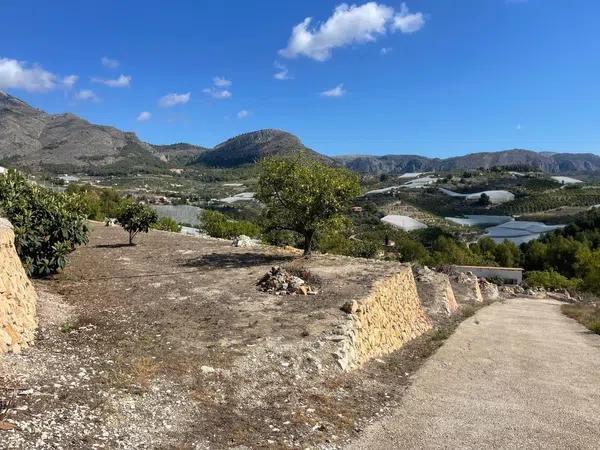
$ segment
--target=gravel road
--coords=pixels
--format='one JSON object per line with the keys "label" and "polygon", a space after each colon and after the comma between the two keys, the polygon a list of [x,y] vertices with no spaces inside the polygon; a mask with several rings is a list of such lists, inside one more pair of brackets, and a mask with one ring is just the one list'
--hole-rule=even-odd
{"label": "gravel road", "polygon": [[437,353],[418,371],[399,408],[391,417],[367,427],[363,435],[348,448],[355,449],[481,449],[485,448],[522,449],[600,449],[600,337],[589,332],[582,326],[561,314],[559,302],[535,299],[513,299],[483,309],[462,324]]}

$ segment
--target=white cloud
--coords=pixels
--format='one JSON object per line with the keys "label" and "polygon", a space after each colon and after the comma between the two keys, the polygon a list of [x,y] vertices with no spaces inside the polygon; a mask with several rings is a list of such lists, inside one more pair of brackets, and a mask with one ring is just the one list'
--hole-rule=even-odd
{"label": "white cloud", "polygon": [[75,95],[75,99],[82,101],[90,101],[97,102],[101,99],[91,90],[87,89],[80,89]]}
{"label": "white cloud", "polygon": [[24,62],[6,58],[0,58],[0,89],[22,89],[31,92],[46,92],[57,88],[63,86],[63,80],[60,80],[58,76],[44,69],[38,65],[30,65]]}
{"label": "white cloud", "polygon": [[144,111],[137,116],[137,121],[142,122],[143,122],[147,121],[151,119],[152,115],[150,112]]}
{"label": "white cloud", "polygon": [[399,30],[404,33],[408,33],[416,31],[424,25],[424,18],[422,13],[411,14],[404,3],[398,13],[391,7],[372,1],[359,6],[343,3],[335,8],[333,15],[317,28],[309,28],[312,21],[312,17],[308,17],[294,27],[287,47],[278,53],[287,58],[293,58],[303,55],[319,61],[324,61],[330,58],[333,49],[349,45],[375,41],[378,37],[386,34],[388,30]]}
{"label": "white cloud", "polygon": [[292,78],[289,74],[289,72],[288,67],[276,61],[274,63],[274,68],[278,70],[273,75],[275,79],[280,80],[285,80],[292,79]]}
{"label": "white cloud", "polygon": [[184,94],[180,94],[174,93],[168,94],[159,99],[159,106],[164,107],[170,107],[174,106],[178,104],[184,104],[188,102],[191,96],[190,92]]}
{"label": "white cloud", "polygon": [[129,87],[132,77],[121,74],[118,78],[114,79],[92,78],[92,82],[104,84],[107,86],[112,87],[118,88],[125,87]]}
{"label": "white cloud", "polygon": [[335,98],[344,96],[346,94],[346,90],[344,89],[343,84],[340,84],[335,87],[329,90],[324,91],[319,94],[322,96],[327,97],[331,97]]}
{"label": "white cloud", "polygon": [[208,95],[216,99],[228,99],[232,97],[232,93],[229,90],[225,89],[220,89],[212,87],[211,88],[207,88],[203,89],[203,92]]}
{"label": "white cloud", "polygon": [[216,87],[228,87],[232,85],[232,81],[225,78],[216,76],[216,77],[213,78],[213,82]]}
{"label": "white cloud", "polygon": [[243,119],[249,117],[251,113],[247,110],[242,110],[237,113],[237,117],[240,119]]}
{"label": "white cloud", "polygon": [[107,57],[102,57],[101,60],[102,65],[108,68],[114,69],[118,67],[119,67],[120,63],[118,60]]}
{"label": "white cloud", "polygon": [[217,76],[213,78],[213,86],[208,88],[203,89],[204,93],[216,99],[228,99],[232,97],[231,91],[225,88],[232,85],[231,81],[222,77]]}
{"label": "white cloud", "polygon": [[63,78],[62,82],[66,88],[70,89],[71,88],[75,85],[79,78],[77,75],[70,75]]}
{"label": "white cloud", "polygon": [[413,33],[419,30],[424,26],[425,22],[424,15],[420,12],[414,13],[410,13],[408,8],[404,2],[401,6],[400,12],[394,16],[394,19],[392,27],[393,29],[401,31],[403,33]]}
{"label": "white cloud", "polygon": [[392,51],[393,49],[390,47],[384,47],[380,49],[380,54],[382,55],[386,55]]}

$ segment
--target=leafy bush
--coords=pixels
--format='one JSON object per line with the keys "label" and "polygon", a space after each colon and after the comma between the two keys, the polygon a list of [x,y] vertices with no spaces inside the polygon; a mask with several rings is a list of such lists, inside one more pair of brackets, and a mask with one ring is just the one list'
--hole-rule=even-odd
{"label": "leafy bush", "polygon": [[129,244],[133,246],[133,241],[136,235],[141,232],[147,233],[150,227],[158,221],[158,217],[155,210],[143,204],[132,201],[127,201],[117,215],[117,221],[129,234]]}
{"label": "leafy bush", "polygon": [[162,217],[155,223],[151,227],[151,228],[159,230],[173,232],[177,232],[177,233],[181,231],[181,226],[173,219],[169,217]]}
{"label": "leafy bush", "polygon": [[572,289],[577,287],[581,280],[572,280],[553,270],[549,270],[547,271],[531,271],[526,273],[526,283],[532,287],[542,287],[546,289]]}
{"label": "leafy bush", "polygon": [[0,177],[0,208],[14,226],[16,248],[27,273],[34,276],[46,276],[63,269],[67,261],[67,255],[80,245],[87,243],[87,235],[88,231],[80,198],[76,195],[57,193],[43,187],[29,183],[23,174],[12,170]]}
{"label": "leafy bush", "polygon": [[78,194],[83,209],[88,219],[101,221],[107,218],[115,218],[124,201],[118,191],[112,188],[102,189],[87,185],[70,184],[65,191],[70,194]]}
{"label": "leafy bush", "polygon": [[234,221],[221,212],[210,210],[205,210],[199,217],[201,226],[207,234],[213,237],[228,239],[234,238],[241,235],[244,235],[255,238],[260,236],[261,230],[259,226],[252,222],[244,220]]}

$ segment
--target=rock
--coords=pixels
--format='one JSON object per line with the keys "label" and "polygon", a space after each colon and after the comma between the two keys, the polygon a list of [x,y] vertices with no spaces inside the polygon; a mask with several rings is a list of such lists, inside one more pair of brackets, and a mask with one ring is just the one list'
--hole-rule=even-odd
{"label": "rock", "polygon": [[424,308],[430,317],[436,318],[447,317],[457,311],[459,307],[456,301],[453,289],[450,283],[448,275],[430,269],[426,266],[416,270],[417,289]]}
{"label": "rock", "polygon": [[499,290],[497,285],[486,280],[486,279],[479,279],[480,289],[481,293],[485,300],[490,301],[495,300],[499,298]]}
{"label": "rock", "polygon": [[254,247],[259,246],[261,242],[257,239],[253,239],[245,235],[240,235],[233,241],[232,245],[236,247],[246,248],[250,247]]}
{"label": "rock", "polygon": [[358,310],[359,306],[358,302],[355,300],[347,302],[340,309],[348,314],[354,314]]}
{"label": "rock", "polygon": [[277,295],[287,295],[291,294],[310,295],[317,294],[302,278],[292,275],[284,269],[278,266],[271,267],[271,269],[257,284],[262,291]]}
{"label": "rock", "polygon": [[483,297],[479,285],[478,278],[471,272],[460,272],[450,277],[451,284],[458,303],[472,304],[473,303],[483,303]]}
{"label": "rock", "polygon": [[200,369],[202,373],[207,374],[217,372],[215,371],[217,370],[210,366],[203,365]]}

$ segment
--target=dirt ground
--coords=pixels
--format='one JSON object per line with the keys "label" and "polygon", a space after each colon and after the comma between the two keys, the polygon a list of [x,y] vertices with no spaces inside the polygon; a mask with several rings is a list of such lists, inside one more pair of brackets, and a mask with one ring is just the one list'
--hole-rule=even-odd
{"label": "dirt ground", "polygon": [[40,325],[35,346],[18,355],[0,357],[0,397],[17,397],[6,417],[18,427],[9,431],[0,431],[0,448],[29,449],[37,448],[178,449],[213,448],[340,448],[370,423],[397,406],[415,370],[440,344],[428,334],[388,357],[374,360],[361,369],[344,374],[332,354],[336,347],[334,328],[346,317],[339,307],[349,299],[361,297],[376,279],[395,270],[395,264],[322,255],[292,264],[305,266],[321,280],[316,296],[277,296],[257,291],[256,282],[274,265],[291,264],[295,254],[263,248],[233,248],[228,241],[187,237],[171,233],[154,231],[138,237],[138,246],[126,246],[127,236],[120,228],[93,224],[90,243],[75,252],[66,270],[52,279],[35,282],[40,296]]}

